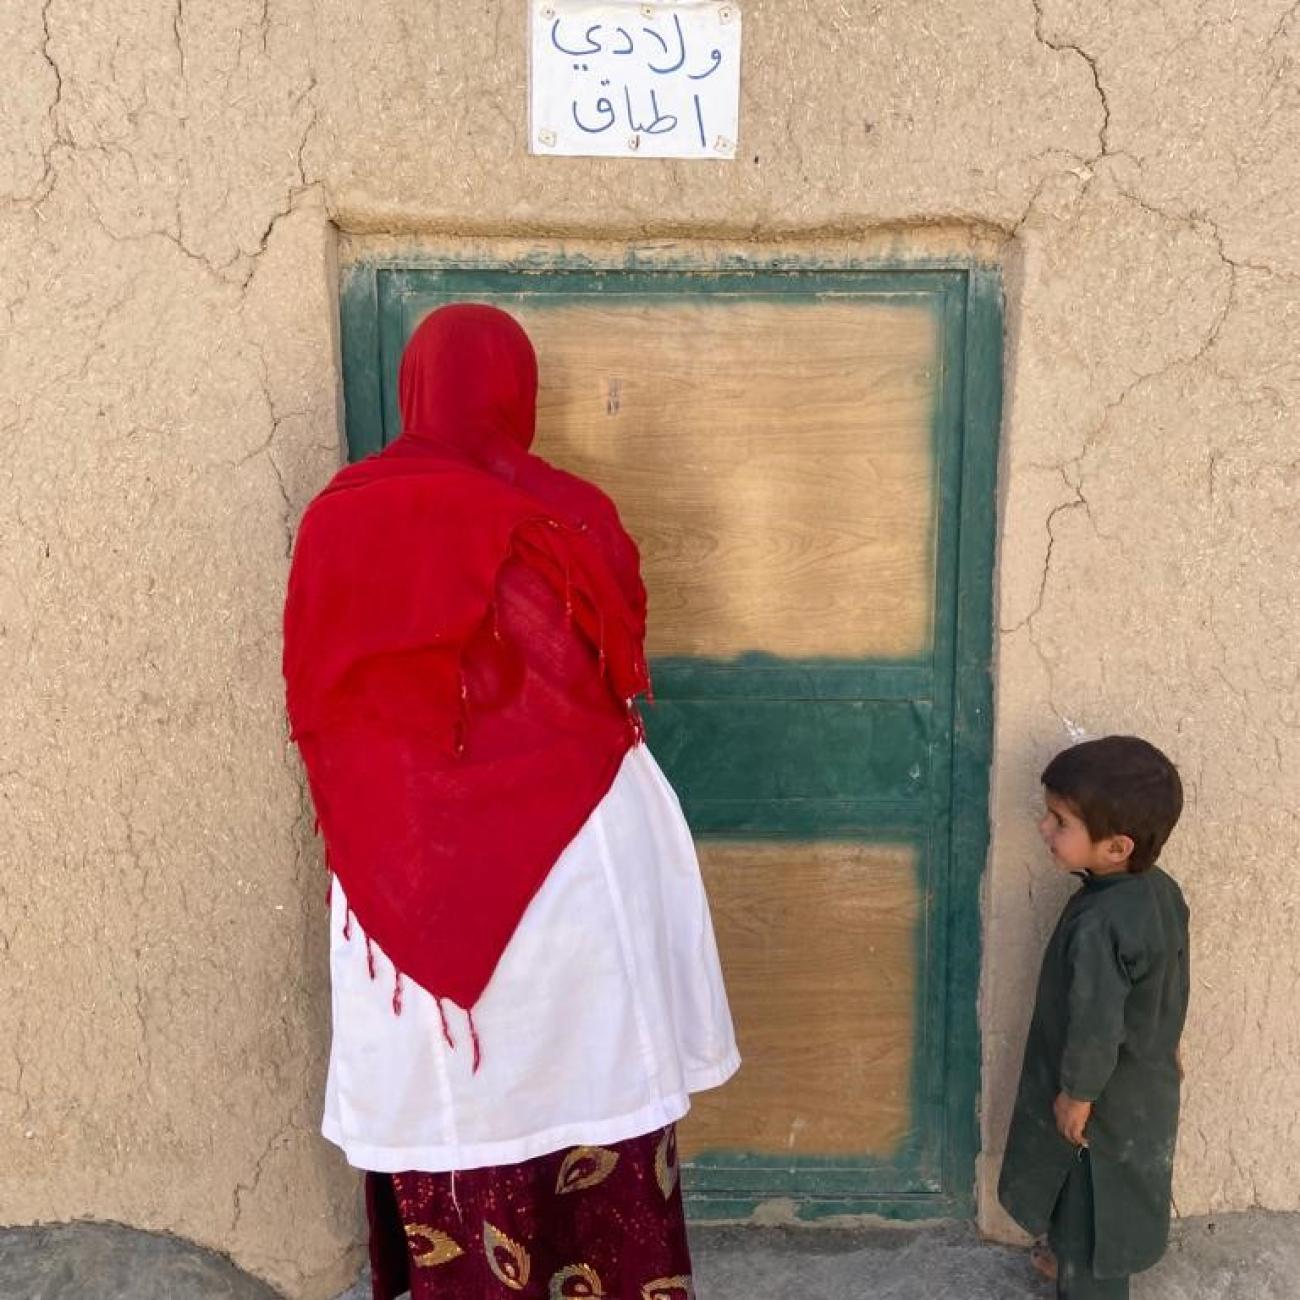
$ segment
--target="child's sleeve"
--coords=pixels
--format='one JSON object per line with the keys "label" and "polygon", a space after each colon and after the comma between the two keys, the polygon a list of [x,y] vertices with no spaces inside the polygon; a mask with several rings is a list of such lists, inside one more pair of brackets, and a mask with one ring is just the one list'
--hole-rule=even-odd
{"label": "child's sleeve", "polygon": [[1095,1102],[1113,1073],[1125,1032],[1125,1004],[1133,982],[1128,964],[1121,958],[1117,938],[1108,926],[1100,921],[1081,925],[1071,938],[1068,953],[1069,978],[1067,1031],[1061,1065],[1060,1089],[1076,1100]]}

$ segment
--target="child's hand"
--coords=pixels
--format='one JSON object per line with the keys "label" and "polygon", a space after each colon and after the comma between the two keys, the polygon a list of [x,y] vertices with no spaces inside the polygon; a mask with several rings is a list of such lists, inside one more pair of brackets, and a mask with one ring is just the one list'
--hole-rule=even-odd
{"label": "child's hand", "polygon": [[1085,1129],[1092,1112],[1092,1103],[1074,1099],[1064,1092],[1060,1092],[1056,1097],[1053,1108],[1056,1125],[1062,1136],[1074,1147],[1084,1147],[1088,1145],[1085,1133]]}

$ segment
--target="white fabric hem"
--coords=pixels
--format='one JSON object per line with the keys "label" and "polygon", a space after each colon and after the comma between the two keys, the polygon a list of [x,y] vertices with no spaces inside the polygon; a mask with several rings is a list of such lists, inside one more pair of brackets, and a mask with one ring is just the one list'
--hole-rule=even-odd
{"label": "white fabric hem", "polygon": [[[598,1121],[581,1121],[552,1128],[521,1138],[455,1147],[445,1146],[386,1148],[346,1140],[336,1117],[327,1113],[322,1122],[321,1134],[344,1152],[350,1166],[379,1174],[414,1170],[431,1173],[468,1170],[517,1163],[577,1145],[599,1145],[627,1140],[679,1121],[690,1111],[690,1099],[685,1093],[670,1096],[630,1114]],[[722,1085],[736,1073],[740,1064],[739,1052],[735,1049],[712,1067],[688,1071],[688,1093],[706,1091]]]}
{"label": "white fabric hem", "polygon": [[573,1146],[610,1144],[639,1136],[680,1120],[690,1109],[689,1097],[680,1093],[626,1115],[600,1121],[581,1121],[560,1126],[523,1137],[497,1142],[466,1144],[460,1147],[441,1146],[386,1148],[348,1141],[341,1133],[334,1118],[326,1115],[321,1130],[324,1137],[342,1149],[350,1165],[356,1168],[381,1173],[416,1171],[433,1173],[470,1170],[518,1163]]}
{"label": "white fabric hem", "polygon": [[690,1094],[711,1090],[724,1084],[738,1071],[741,1061],[738,1049],[733,1048],[729,1054],[713,1066],[686,1070],[687,1089]]}

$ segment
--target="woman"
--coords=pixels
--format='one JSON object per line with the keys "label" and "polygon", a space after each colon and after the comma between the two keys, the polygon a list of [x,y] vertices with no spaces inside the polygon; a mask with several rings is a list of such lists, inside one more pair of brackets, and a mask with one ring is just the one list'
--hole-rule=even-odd
{"label": "woman", "polygon": [[285,663],[290,721],[304,759],[331,870],[331,963],[334,1027],[323,1131],[367,1177],[375,1300],[411,1289],[413,1300],[596,1296],[680,1300],[692,1293],[673,1128],[696,1091],[722,1084],[739,1064],[698,862],[676,798],[645,746],[635,697],[647,689],[644,594],[636,548],[601,491],[531,455],[537,382],[536,356],[523,329],[504,311],[459,304],[434,311],[411,336],[399,372],[402,435],[384,453],[341,471],[306,511],[295,550],[286,608]]}

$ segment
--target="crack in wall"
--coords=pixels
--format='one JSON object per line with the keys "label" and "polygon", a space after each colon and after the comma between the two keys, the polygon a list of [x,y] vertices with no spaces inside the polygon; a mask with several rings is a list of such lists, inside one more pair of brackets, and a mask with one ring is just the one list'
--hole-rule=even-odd
{"label": "crack in wall", "polygon": [[183,31],[185,21],[184,14],[184,0],[175,0],[175,6],[172,25],[179,63],[179,69],[182,82],[187,80],[188,73]]}
{"label": "crack in wall", "polygon": [[[318,103],[313,99],[311,116],[303,131],[295,153],[295,161],[299,179],[299,186],[302,191],[307,190],[312,184],[307,175],[305,163],[305,151],[311,134],[319,125],[320,111]],[[308,86],[293,101],[294,108],[309,96],[314,96],[319,84],[316,74],[312,71]]]}
{"label": "crack in wall", "polygon": [[1191,368],[1205,360],[1217,343],[1226,324],[1237,304],[1238,273],[1241,265],[1227,255],[1220,230],[1213,220],[1204,216],[1178,216],[1152,206],[1118,185],[1119,194],[1147,212],[1202,234],[1208,231],[1217,256],[1227,273],[1227,290],[1223,304],[1210,323],[1204,338],[1190,354],[1176,357],[1151,370],[1139,372],[1120,392],[1118,396],[1107,402],[1097,423],[1085,436],[1079,451],[1065,463],[1080,465],[1091,449],[1101,442],[1114,416],[1138,390],[1182,368]]}
{"label": "crack in wall", "polygon": [[[1099,539],[1118,542],[1099,530],[1082,488],[1082,465],[1089,451],[1101,441],[1114,416],[1138,390],[1180,368],[1194,368],[1210,355],[1237,303],[1239,264],[1227,254],[1221,229],[1211,218],[1199,215],[1177,216],[1154,207],[1117,185],[1117,192],[1145,211],[1209,237],[1219,261],[1227,270],[1227,291],[1204,336],[1192,353],[1174,358],[1153,370],[1140,373],[1104,408],[1100,420],[1086,436],[1077,456],[1055,467],[1075,495],[1074,499],[1054,505],[1045,522],[1047,542],[1036,598],[1030,611],[1018,623],[1000,627],[999,634],[1009,636],[1024,630],[1047,676],[1049,708],[1067,729],[1073,725],[1057,705],[1055,671],[1050,658],[1045,654],[1036,623],[1044,608],[1057,546],[1056,524],[1062,514],[1083,508]],[[1011,236],[1016,237],[1033,212],[1048,178],[1042,180]],[[1068,471],[1074,466],[1074,478]]]}
{"label": "crack in wall", "polygon": [[258,241],[257,246],[251,254],[238,254],[226,265],[231,265],[242,256],[248,257],[249,266],[240,283],[241,289],[246,291],[252,282],[259,260],[266,250],[279,222],[294,212],[300,199],[313,192],[320,191],[324,204],[329,208],[329,197],[323,181],[310,179],[306,168],[305,153],[310,136],[319,126],[320,108],[314,97],[319,85],[316,73],[311,71],[307,85],[293,102],[295,107],[309,96],[313,97],[311,116],[304,126],[295,150],[295,163],[300,182],[290,188],[284,205],[272,214]]}
{"label": "crack in wall", "polygon": [[[153,229],[136,233],[124,233],[113,229],[91,197],[87,203],[95,223],[113,242],[126,244],[158,239],[165,240],[190,261],[200,266],[223,286],[236,286],[242,292],[250,288],[259,260],[265,252],[279,222],[293,213],[304,195],[325,189],[320,182],[310,181],[304,185],[291,186],[284,205],[272,213],[252,252],[237,251],[225,262],[217,262],[188,246],[181,235],[169,229]],[[313,115],[297,147],[297,164],[301,175],[306,175],[302,154],[309,134],[316,124],[317,116]],[[247,263],[241,274],[235,274],[235,269]],[[179,223],[179,202],[176,216]]]}
{"label": "crack in wall", "polygon": [[262,1152],[255,1161],[251,1181],[237,1183],[232,1194],[232,1217],[229,1230],[232,1234],[237,1231],[244,1209],[244,1198],[255,1194],[259,1186],[267,1164],[277,1147],[286,1145],[288,1135],[293,1126],[293,1122],[291,1118],[284,1121],[268,1141]]}
{"label": "crack in wall", "polygon": [[1020,239],[1024,228],[1036,211],[1043,192],[1055,173],[1047,173],[1040,178],[1022,214],[1007,230],[1008,243]]}
{"label": "crack in wall", "polygon": [[1300,0],[1296,0],[1284,13],[1277,22],[1265,46],[1265,52],[1269,53],[1279,40],[1283,39],[1292,21],[1300,11]]}
{"label": "crack in wall", "polygon": [[1097,58],[1075,43],[1063,41],[1054,41],[1047,37],[1044,31],[1045,15],[1043,9],[1043,0],[1032,0],[1035,15],[1034,34],[1039,43],[1057,53],[1072,53],[1084,60],[1090,71],[1101,106],[1102,120],[1098,131],[1099,143],[1098,152],[1088,161],[1091,166],[1110,153],[1110,140],[1111,112],[1109,100],[1102,82]]}
{"label": "crack in wall", "polygon": [[55,0],[44,0],[41,10],[42,39],[40,45],[40,55],[54,77],[54,94],[47,109],[47,115],[53,139],[49,147],[41,149],[42,174],[30,194],[10,196],[6,202],[35,208],[39,217],[39,205],[49,197],[55,182],[54,155],[60,146],[70,146],[71,142],[64,133],[61,117],[64,91],[64,80],[62,70],[52,52],[53,35],[50,23],[50,13]]}
{"label": "crack in wall", "polygon": [[306,411],[278,412],[271,391],[268,368],[264,353],[259,349],[259,361],[261,369],[261,388],[271,421],[270,433],[262,444],[238,460],[235,465],[243,465],[254,459],[264,456],[272,469],[283,504],[281,519],[285,537],[284,557],[291,560],[294,538],[294,509],[282,468],[275,455],[275,443],[283,420],[306,415]]}
{"label": "crack in wall", "polygon": [[[1076,737],[1080,731],[1078,723],[1062,711],[1056,700],[1056,676],[1052,660],[1045,652],[1037,627],[1037,621],[1044,608],[1049,584],[1052,576],[1057,543],[1056,522],[1062,515],[1082,510],[1088,519],[1095,535],[1105,541],[1119,541],[1099,530],[1083,488],[1081,462],[1077,460],[1058,465],[1039,467],[1053,469],[1060,474],[1065,484],[1074,494],[1074,498],[1057,504],[1048,514],[1045,524],[1048,539],[1034,607],[1015,625],[999,627],[999,634],[1007,637],[1023,630],[1047,677],[1047,705],[1068,734]],[[1072,466],[1075,472],[1072,478],[1070,471]]]}
{"label": "crack in wall", "polygon": [[1058,504],[1050,511],[1045,522],[1045,527],[1048,539],[1037,594],[1033,607],[1020,621],[1010,626],[1004,625],[999,628],[1001,635],[1011,635],[1023,629],[1032,629],[1032,625],[1043,609],[1056,543],[1055,523],[1061,514],[1088,507],[1077,485],[1069,482],[1063,467],[1057,467],[1068,485],[1076,494],[1075,499]]}
{"label": "crack in wall", "polygon": [[54,0],[46,0],[41,11],[43,34],[41,50],[43,58],[55,77],[55,94],[48,111],[57,140],[59,131],[57,117],[61,107],[64,87],[61,69],[51,53],[52,35],[50,24],[50,13]]}
{"label": "crack in wall", "polygon": [[[196,249],[186,237],[181,202],[188,183],[188,155],[182,150],[177,162],[187,176],[177,190],[174,203],[174,229],[155,229],[129,234],[114,230],[90,194],[85,197],[97,224],[114,242],[125,243],[157,237],[167,240],[189,260],[201,265],[217,279],[247,288],[278,222],[293,211],[300,197],[324,184],[309,177],[304,155],[310,138],[320,123],[320,107],[313,97],[310,117],[304,126],[293,152],[297,182],[290,187],[282,204],[272,212],[251,253],[239,248],[228,260],[219,263]],[[9,201],[34,207],[40,217],[39,205],[48,198],[56,182],[55,154],[60,147],[76,151],[79,147],[64,131],[60,112],[65,88],[62,70],[52,51],[54,35],[51,25],[51,11],[56,0],[45,0],[41,11],[42,29],[41,55],[55,78],[54,94],[47,112],[55,141],[42,154],[43,175],[32,193]],[[175,0],[172,29],[182,83],[188,84],[189,69],[185,46],[185,0]],[[291,100],[290,109],[296,109],[306,98],[315,96],[320,83],[314,70],[309,70],[307,83]],[[262,46],[265,51],[270,19],[270,0],[263,0],[260,22]],[[120,150],[124,155],[135,162],[130,150]],[[106,152],[104,145],[85,148]],[[177,120],[183,124],[187,117],[182,113]]]}
{"label": "crack in wall", "polygon": [[114,229],[91,196],[86,195],[86,203],[94,223],[113,243],[124,244],[142,243],[157,239],[167,242],[188,260],[198,265],[223,285],[230,285],[233,280],[222,272],[238,261],[239,255],[224,264],[216,264],[204,255],[191,249],[179,234],[169,229],[152,229],[135,233],[125,233]]}

